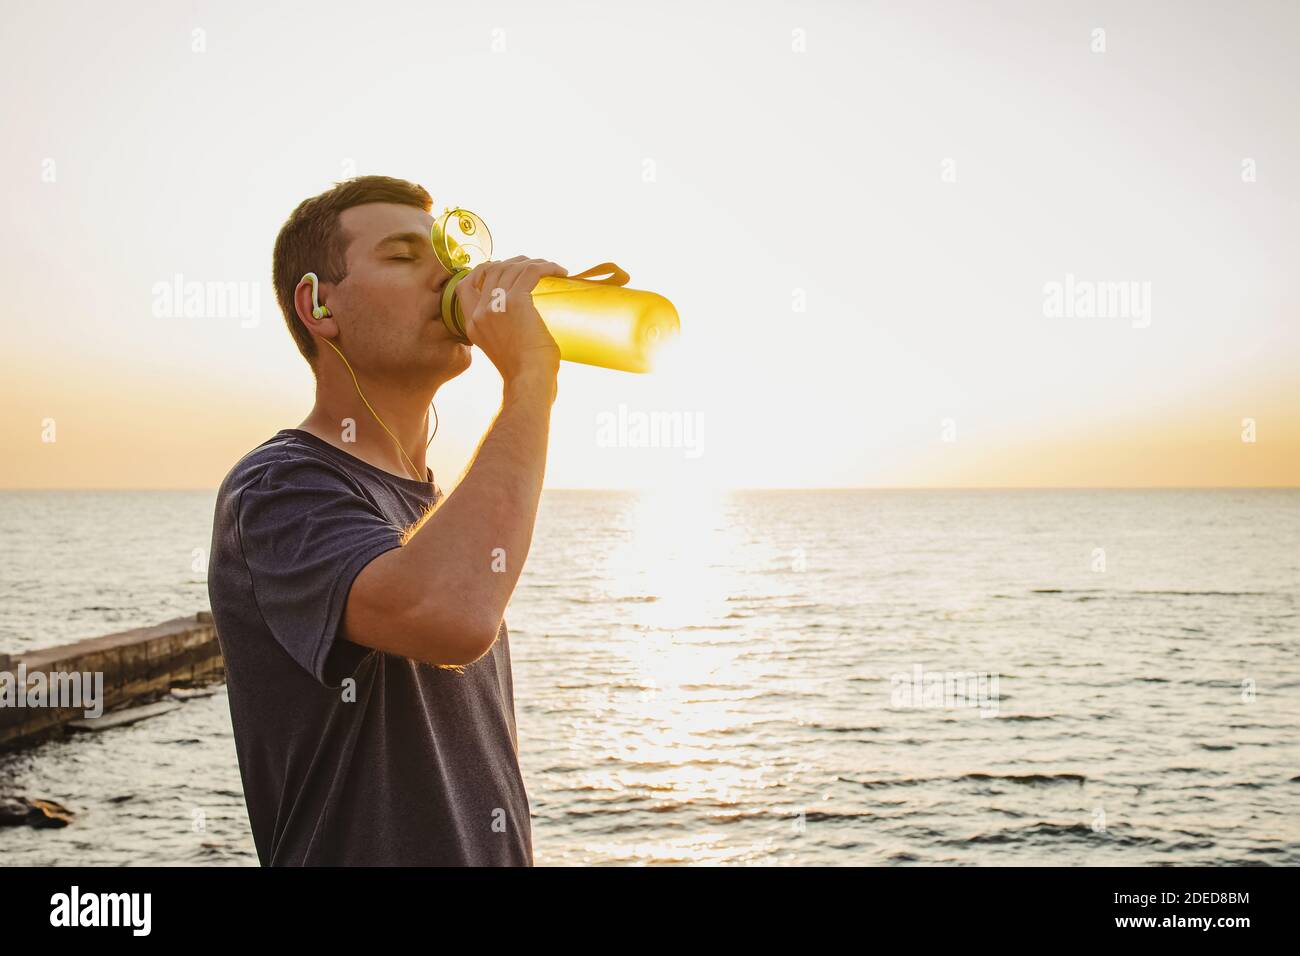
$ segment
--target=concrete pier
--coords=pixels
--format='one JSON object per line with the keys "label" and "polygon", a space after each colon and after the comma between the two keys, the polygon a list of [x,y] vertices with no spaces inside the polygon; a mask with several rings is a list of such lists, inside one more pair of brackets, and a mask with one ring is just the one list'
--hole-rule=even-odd
{"label": "concrete pier", "polygon": [[[114,709],[163,695],[173,686],[189,686],[224,680],[224,664],[209,611],[189,617],[178,618],[155,625],[19,654],[0,655],[0,671],[16,675],[23,664],[30,682],[33,674],[103,673],[102,706],[105,714]],[[85,707],[20,707],[0,706],[0,750],[24,746],[63,732],[68,722],[85,719]]]}

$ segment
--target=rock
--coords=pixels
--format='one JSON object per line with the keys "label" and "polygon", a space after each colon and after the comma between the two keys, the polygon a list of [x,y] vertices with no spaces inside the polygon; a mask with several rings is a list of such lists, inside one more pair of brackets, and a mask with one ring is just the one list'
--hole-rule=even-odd
{"label": "rock", "polygon": [[30,808],[27,823],[36,828],[64,828],[73,822],[72,812],[57,802],[38,799],[27,799]]}
{"label": "rock", "polygon": [[83,718],[70,721],[64,726],[76,730],[100,731],[127,725],[177,709],[181,704],[171,701],[159,701],[151,704],[112,711],[97,718]]}
{"label": "rock", "polygon": [[59,828],[67,826],[73,822],[73,813],[57,801],[23,797],[0,797],[0,825],[29,825],[36,828]]}
{"label": "rock", "polygon": [[0,826],[21,825],[26,824],[28,813],[30,808],[22,798],[2,797],[0,801]]}
{"label": "rock", "polygon": [[197,698],[210,697],[215,695],[215,691],[208,688],[200,688],[172,687],[169,692],[171,697],[178,700],[185,700]]}

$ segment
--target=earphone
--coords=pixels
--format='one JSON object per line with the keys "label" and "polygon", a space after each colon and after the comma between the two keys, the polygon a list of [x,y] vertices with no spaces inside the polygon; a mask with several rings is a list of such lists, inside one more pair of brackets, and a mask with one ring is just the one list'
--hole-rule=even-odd
{"label": "earphone", "polygon": [[[416,480],[422,482],[427,479],[422,477],[405,451],[401,443],[385,424],[367,400],[361,390],[355,373],[340,349],[326,337],[324,340],[339,356],[352,376],[357,393],[372,415],[384,430],[394,441],[407,464],[417,476]],[[310,281],[312,289],[312,317],[319,320],[333,315],[328,307],[320,305],[318,299],[318,276],[313,272],[306,272],[300,281]],[[431,405],[434,415],[434,429],[426,445],[426,450],[436,435],[439,421],[435,405]]]}
{"label": "earphone", "polygon": [[312,316],[317,319],[328,317],[332,314],[328,308],[320,305],[318,299],[318,278],[315,272],[306,272],[301,281],[310,280],[312,291]]}

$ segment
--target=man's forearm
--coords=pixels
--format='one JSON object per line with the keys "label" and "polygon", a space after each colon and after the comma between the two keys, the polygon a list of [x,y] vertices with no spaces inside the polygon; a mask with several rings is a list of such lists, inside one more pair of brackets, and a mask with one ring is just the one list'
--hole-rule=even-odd
{"label": "man's forearm", "polygon": [[545,471],[550,415],[556,388],[554,373],[515,378],[504,385],[502,407],[480,444],[460,484],[408,536],[402,557],[418,581],[419,595],[432,603],[456,602],[474,627],[495,634],[529,551]]}

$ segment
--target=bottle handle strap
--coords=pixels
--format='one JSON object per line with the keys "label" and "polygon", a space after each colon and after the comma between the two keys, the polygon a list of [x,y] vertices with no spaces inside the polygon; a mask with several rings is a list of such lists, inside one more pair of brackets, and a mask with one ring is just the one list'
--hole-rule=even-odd
{"label": "bottle handle strap", "polygon": [[[593,266],[579,274],[566,276],[565,278],[590,281],[594,283],[624,286],[629,281],[630,277],[626,271],[612,262],[606,262]],[[592,278],[595,276],[604,276],[604,278]]]}

